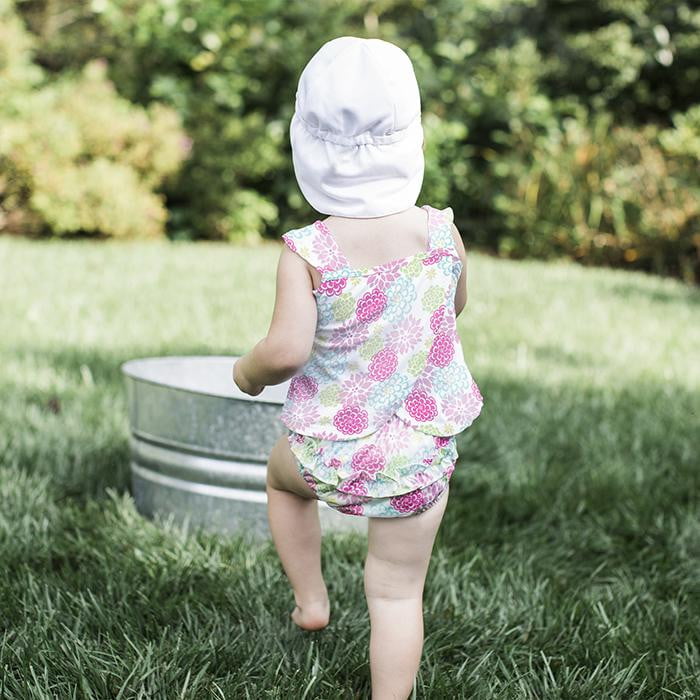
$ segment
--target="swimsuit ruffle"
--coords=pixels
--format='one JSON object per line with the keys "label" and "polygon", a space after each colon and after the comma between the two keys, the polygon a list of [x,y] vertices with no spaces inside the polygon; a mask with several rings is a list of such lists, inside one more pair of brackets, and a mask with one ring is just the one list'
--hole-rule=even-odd
{"label": "swimsuit ruffle", "polygon": [[455,436],[438,437],[416,430],[396,414],[378,430],[370,435],[353,440],[327,440],[291,432],[289,436],[290,447],[304,473],[313,478],[320,499],[326,494],[335,494],[336,500],[360,503],[376,498],[399,496],[435,484],[453,472],[458,455]]}

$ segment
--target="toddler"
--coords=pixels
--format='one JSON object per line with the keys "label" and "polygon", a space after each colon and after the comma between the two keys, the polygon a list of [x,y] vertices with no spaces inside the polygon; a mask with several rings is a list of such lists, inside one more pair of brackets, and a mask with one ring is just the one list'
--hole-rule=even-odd
{"label": "toddler", "polygon": [[368,547],[364,570],[364,586],[370,618],[370,667],[373,700],[407,698],[412,691],[423,648],[423,589],[434,540],[447,503],[449,483],[457,459],[456,436],[477,418],[484,402],[464,360],[455,320],[467,302],[466,253],[450,209],[415,205],[423,181],[424,165],[420,94],[410,59],[399,47],[381,40],[343,36],[323,44],[301,73],[290,130],[294,170],[300,189],[313,208],[329,217],[286,232],[278,267],[275,305],[268,335],[234,364],[234,381],[243,392],[255,396],[266,386],[292,378],[281,417],[289,432],[272,448],[266,477],[270,531],[297,603],[290,617],[307,631],[323,628],[329,623],[330,605],[321,569],[321,533],[316,500],[322,500],[341,513],[368,518]]}

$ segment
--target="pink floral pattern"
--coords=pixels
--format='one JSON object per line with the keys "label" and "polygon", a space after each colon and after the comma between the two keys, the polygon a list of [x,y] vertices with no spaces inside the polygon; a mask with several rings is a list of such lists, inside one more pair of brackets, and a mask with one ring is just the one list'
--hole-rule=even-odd
{"label": "pink floral pattern", "polygon": [[289,445],[297,459],[299,471],[313,489],[316,497],[342,513],[375,517],[403,517],[415,514],[430,507],[447,486],[457,459],[456,436],[441,438],[440,445],[436,444],[436,437],[416,430],[398,416],[394,416],[374,434],[353,440],[326,441],[306,435],[301,442],[290,432]]}
{"label": "pink floral pattern", "polygon": [[442,251],[438,249],[439,250],[434,250],[431,254],[422,261],[424,266],[432,265],[439,261],[442,256]]}
{"label": "pink floral pattern", "polygon": [[389,348],[385,348],[374,355],[369,365],[368,371],[369,377],[375,381],[384,381],[395,372],[398,364],[398,359],[395,351]]}
{"label": "pink floral pattern", "polygon": [[362,474],[368,478],[372,479],[385,466],[385,459],[380,449],[375,445],[366,445],[357,451],[353,456],[351,462],[353,472],[359,475]]}
{"label": "pink floral pattern", "polygon": [[303,431],[308,427],[314,425],[319,417],[319,407],[314,403],[307,401],[305,402],[297,403],[297,408],[295,412],[295,419],[301,430]]}
{"label": "pink floral pattern", "polygon": [[413,391],[406,399],[405,404],[408,412],[416,421],[425,422],[432,420],[437,414],[437,405],[435,399],[429,395],[426,391]]}
{"label": "pink floral pattern", "polygon": [[364,323],[369,323],[379,318],[387,304],[387,298],[383,291],[375,287],[373,290],[367,292],[358,300],[356,312],[357,318]]}
{"label": "pink floral pattern", "polygon": [[333,423],[338,430],[345,435],[357,434],[363,431],[367,427],[368,421],[368,415],[366,411],[359,406],[354,405],[344,407],[336,413],[333,419]]}
{"label": "pink floral pattern", "polygon": [[342,277],[340,278],[331,279],[321,282],[317,289],[317,293],[331,296],[339,296],[343,291],[347,283],[347,278]]}
{"label": "pink floral pattern", "polygon": [[454,464],[446,470],[441,480],[432,483],[421,489],[421,493],[427,502],[431,503],[438,499],[443,490],[443,482],[447,481],[448,482],[454,468]]}
{"label": "pink floral pattern", "polygon": [[425,502],[425,497],[418,488],[417,489],[402,495],[392,498],[391,501],[392,506],[398,511],[404,513],[413,512],[419,509]]}
{"label": "pink floral pattern", "polygon": [[433,333],[437,334],[440,330],[445,314],[446,306],[443,304],[431,314],[430,321],[430,327]]}
{"label": "pink floral pattern", "polygon": [[324,268],[327,270],[334,270],[343,266],[344,259],[337,247],[333,245],[333,240],[329,230],[322,221],[316,221],[314,226],[320,234],[313,237],[311,248],[314,255],[317,259],[321,257],[324,261]]}
{"label": "pink floral pattern", "polygon": [[364,403],[368,396],[373,385],[371,378],[366,373],[356,372],[348,376],[341,386],[341,399],[344,404],[360,404]]}
{"label": "pink floral pattern", "polygon": [[428,363],[441,367],[445,367],[451,362],[455,352],[455,345],[452,337],[447,334],[438,334],[435,338],[431,346],[428,357]]}
{"label": "pink floral pattern", "polygon": [[432,483],[433,477],[429,471],[418,470],[412,475],[411,480],[411,484],[416,487],[426,485]]}
{"label": "pink floral pattern", "polygon": [[447,418],[457,424],[469,421],[474,416],[479,414],[482,407],[483,401],[480,397],[481,395],[475,383],[473,383],[471,392],[467,401],[458,400],[454,397],[448,397],[443,402],[444,411]]}
{"label": "pink floral pattern", "polygon": [[454,314],[448,313],[445,305],[442,305],[434,311],[430,318],[430,325],[431,329],[434,334],[451,334],[453,337],[458,338],[456,331],[456,320]]}
{"label": "pink floral pattern", "polygon": [[423,392],[427,394],[431,394],[434,382],[433,373],[434,368],[432,365],[428,364],[416,380],[414,384],[413,393],[418,393]]}
{"label": "pink floral pattern", "polygon": [[338,350],[345,351],[352,350],[357,348],[369,338],[369,329],[365,326],[355,326],[357,327],[341,328],[336,330],[332,333],[328,342],[329,347]]}
{"label": "pink floral pattern", "polygon": [[383,291],[387,289],[391,284],[399,278],[401,268],[407,263],[403,259],[385,264],[374,269],[367,279],[368,284],[377,288]]}
{"label": "pink floral pattern", "polygon": [[343,482],[338,486],[338,490],[348,493],[358,495],[367,495],[367,481],[361,476],[357,476]]}
{"label": "pink floral pattern", "polygon": [[382,429],[376,433],[374,442],[384,455],[387,460],[402,453],[405,448],[407,439],[406,428],[406,422],[399,420],[390,420]]}
{"label": "pink floral pattern", "polygon": [[307,472],[306,471],[303,475],[304,480],[311,489],[315,492],[317,492],[317,485],[315,480],[311,474]]}
{"label": "pink floral pattern", "polygon": [[393,349],[398,353],[406,353],[417,345],[423,337],[423,329],[419,320],[413,317],[409,317],[396,324],[388,334],[388,342]]}
{"label": "pink floral pattern", "polygon": [[289,393],[295,401],[303,401],[311,398],[318,392],[318,385],[315,379],[309,376],[304,375],[300,375],[292,378],[289,389]]}
{"label": "pink floral pattern", "polygon": [[363,504],[348,504],[346,505],[338,506],[337,510],[341,512],[346,514],[357,515],[364,515]]}
{"label": "pink floral pattern", "polygon": [[[322,275],[315,296],[318,311],[316,336],[309,360],[292,379],[281,416],[283,423],[293,431],[330,442],[359,440],[378,432],[395,415],[414,429],[430,436],[449,437],[467,428],[478,416],[484,401],[465,363],[454,314],[455,276],[461,264],[451,231],[452,209],[441,210],[425,205],[428,215],[428,250],[370,268],[352,268],[323,220],[285,233],[282,240]],[[402,454],[403,444],[387,435],[377,441],[385,451],[385,459]],[[428,454],[417,461],[427,465]]]}

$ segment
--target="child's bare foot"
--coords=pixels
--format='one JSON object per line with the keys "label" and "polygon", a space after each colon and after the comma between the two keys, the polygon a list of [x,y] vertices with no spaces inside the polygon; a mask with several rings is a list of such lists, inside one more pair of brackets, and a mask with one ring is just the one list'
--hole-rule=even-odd
{"label": "child's bare foot", "polygon": [[291,614],[292,620],[300,627],[307,630],[318,630],[327,626],[329,622],[330,610],[330,606],[328,598],[324,600],[307,603],[301,606],[297,604]]}

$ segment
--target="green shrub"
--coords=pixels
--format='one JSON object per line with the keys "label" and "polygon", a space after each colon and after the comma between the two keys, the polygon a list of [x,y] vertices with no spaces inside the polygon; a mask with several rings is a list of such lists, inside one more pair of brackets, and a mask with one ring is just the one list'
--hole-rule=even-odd
{"label": "green shrub", "polygon": [[663,130],[659,135],[659,139],[666,152],[673,156],[684,160],[688,166],[696,165],[700,159],[700,104],[690,108],[686,113],[675,113],[672,118],[674,128]]}
{"label": "green shrub", "polygon": [[7,99],[0,109],[0,230],[39,234],[47,232],[56,235],[84,232],[121,237],[162,236],[167,215],[163,195],[155,192],[167,176],[176,172],[184,157],[186,141],[177,112],[155,102],[145,109],[133,105],[118,95],[106,75],[106,65],[100,60],[88,62],[78,76],[65,76],[43,85],[41,71],[31,63],[31,42],[19,23],[7,11],[0,22],[0,83],[6,90]]}
{"label": "green shrub", "polygon": [[700,281],[700,175],[696,168],[699,136],[698,106],[671,116],[672,126],[663,129],[653,123],[640,125],[616,123],[613,112],[586,107],[581,100],[569,96],[549,97],[543,87],[556,62],[542,54],[534,40],[525,36],[508,47],[496,46],[474,59],[468,81],[457,80],[455,100],[465,113],[469,111],[467,145],[456,139],[444,168],[461,168],[461,173],[451,171],[451,199],[460,226],[469,240],[494,249],[502,256],[548,258],[566,256],[587,264],[622,266],[681,276],[688,281]]}
{"label": "green shrub", "polygon": [[[192,153],[176,176],[163,183],[170,215],[167,226],[170,237],[235,239],[274,235],[316,216],[300,195],[293,173],[288,133],[299,71],[326,40],[341,35],[375,36],[397,43],[411,55],[421,89],[426,139],[426,173],[420,201],[453,206],[458,224],[470,242],[506,255],[551,257],[568,254],[581,261],[628,266],[699,279],[696,211],[692,201],[699,186],[697,96],[700,92],[700,15],[690,1],[593,0],[589,3],[553,3],[548,0],[477,0],[473,2],[388,0],[378,8],[360,0],[332,3],[269,0],[140,2],[136,0],[96,0],[88,4],[62,0],[28,0],[18,5],[33,32],[42,37],[38,48],[41,64],[58,76],[78,69],[97,56],[107,59],[110,77],[123,97],[143,106],[162,101],[177,110],[192,141]],[[595,146],[600,150],[580,165],[575,155]]]}
{"label": "green shrub", "polygon": [[12,10],[11,5],[5,0],[0,0],[0,93],[3,97],[3,103],[16,92],[37,84],[41,78],[41,70],[32,63],[32,54],[33,40],[26,31],[21,21]]}
{"label": "green shrub", "polygon": [[[694,172],[680,159],[667,152],[659,141],[659,130],[650,125],[642,129],[612,126],[610,114],[600,113],[580,119],[564,118],[560,127],[543,134],[527,126],[509,136],[508,149],[493,167],[493,188],[500,192],[493,200],[505,225],[499,244],[500,252],[518,257],[567,255],[588,264],[628,265],[658,272],[679,274],[690,280],[699,275],[698,260],[700,224],[700,192]],[[665,132],[672,141],[673,132]]]}

